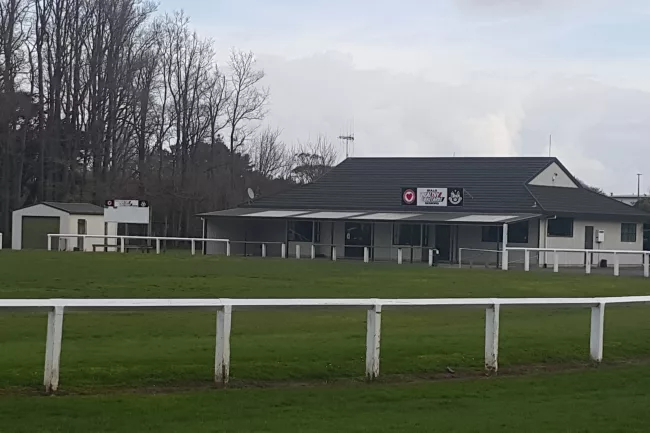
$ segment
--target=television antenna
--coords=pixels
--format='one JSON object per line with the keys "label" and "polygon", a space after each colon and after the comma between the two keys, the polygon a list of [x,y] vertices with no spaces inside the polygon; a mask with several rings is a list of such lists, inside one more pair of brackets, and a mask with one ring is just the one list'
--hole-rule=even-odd
{"label": "television antenna", "polygon": [[349,150],[350,142],[354,142],[355,138],[354,139],[354,135],[344,135],[337,137],[341,140],[345,142],[345,155],[347,159],[349,156]]}

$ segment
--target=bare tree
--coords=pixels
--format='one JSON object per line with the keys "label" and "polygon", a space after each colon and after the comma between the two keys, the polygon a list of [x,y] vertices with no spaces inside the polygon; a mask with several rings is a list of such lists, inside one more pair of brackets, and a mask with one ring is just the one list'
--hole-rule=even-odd
{"label": "bare tree", "polygon": [[[230,130],[230,140],[231,166],[234,166],[234,154],[245,142],[254,129],[250,123],[255,121],[261,121],[266,115],[266,105],[269,95],[269,90],[259,85],[265,74],[263,70],[256,69],[256,61],[252,52],[244,52],[233,50],[229,58],[230,78],[230,97],[227,105],[228,123]],[[231,169],[231,183],[234,188],[234,173]]]}
{"label": "bare tree", "polygon": [[335,164],[338,158],[338,154],[332,143],[328,140],[326,136],[319,134],[315,140],[302,143],[299,143],[294,152],[294,157],[291,174],[295,181],[302,184],[311,183],[318,179],[328,172]]}
{"label": "bare tree", "polygon": [[291,167],[291,155],[286,146],[280,139],[281,130],[268,127],[258,134],[246,148],[246,153],[250,156],[254,169],[263,176],[271,179],[284,176]]}

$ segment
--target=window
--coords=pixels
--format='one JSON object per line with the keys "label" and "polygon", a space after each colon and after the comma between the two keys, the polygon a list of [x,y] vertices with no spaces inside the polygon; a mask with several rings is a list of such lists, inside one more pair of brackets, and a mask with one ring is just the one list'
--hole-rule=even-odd
{"label": "window", "polygon": [[298,242],[313,242],[317,243],[320,242],[320,223],[309,221],[289,221],[288,230],[288,240]]}
{"label": "window", "polygon": [[551,237],[573,237],[573,228],[574,222],[573,218],[559,218],[551,219],[547,220],[548,226],[547,234]]}
{"label": "window", "polygon": [[636,242],[637,238],[637,224],[633,223],[621,223],[621,242],[632,242],[630,243]]}
{"label": "window", "polygon": [[416,246],[421,246],[421,224],[393,224],[393,245]]}
{"label": "window", "polygon": [[[529,225],[529,221],[522,221],[508,225],[508,243],[523,244],[528,243]],[[502,241],[502,235],[503,231],[502,226],[482,226],[482,242],[489,243],[497,243]]]}

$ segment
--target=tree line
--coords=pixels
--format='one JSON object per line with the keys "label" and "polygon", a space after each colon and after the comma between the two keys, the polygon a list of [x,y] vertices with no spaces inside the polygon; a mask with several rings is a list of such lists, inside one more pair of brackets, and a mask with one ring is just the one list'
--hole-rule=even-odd
{"label": "tree line", "polygon": [[217,59],[213,43],[194,32],[185,13],[158,14],[154,3],[143,0],[0,0],[0,232],[10,233],[12,210],[43,201],[68,201],[101,203],[108,198],[145,198],[151,203],[158,235],[183,236],[196,233],[195,213],[232,207],[245,199],[248,187],[258,195],[271,194],[297,183],[311,183],[336,162],[337,154],[331,143],[323,136],[290,146],[282,142],[280,129],[262,126],[267,113],[270,91],[264,84],[264,71],[258,67],[253,53],[233,49],[227,58]]}

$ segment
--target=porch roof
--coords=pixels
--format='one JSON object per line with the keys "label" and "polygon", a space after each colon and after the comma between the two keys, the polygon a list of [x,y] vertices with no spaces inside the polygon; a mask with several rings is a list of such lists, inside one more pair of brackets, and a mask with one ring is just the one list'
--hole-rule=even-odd
{"label": "porch roof", "polygon": [[299,219],[331,221],[338,220],[381,222],[412,222],[431,223],[435,222],[451,224],[466,224],[497,225],[516,222],[540,217],[540,214],[524,213],[507,213],[497,214],[461,212],[393,212],[345,210],[321,210],[315,209],[309,210],[281,209],[245,208],[234,208],[230,209],[200,214],[199,216],[209,218],[213,217],[228,218],[267,219]]}

